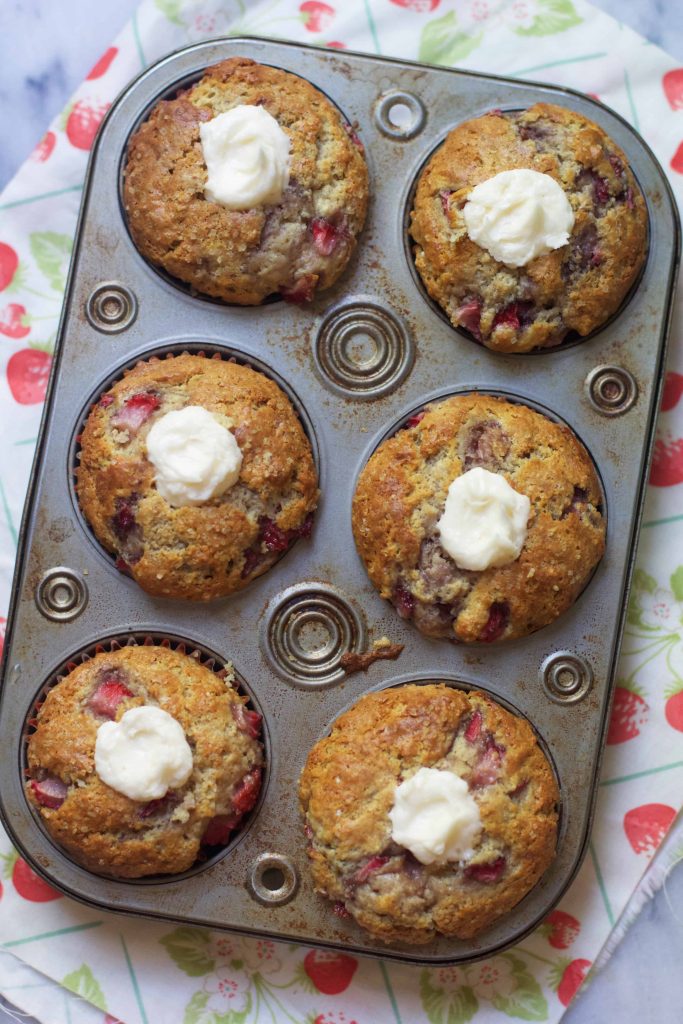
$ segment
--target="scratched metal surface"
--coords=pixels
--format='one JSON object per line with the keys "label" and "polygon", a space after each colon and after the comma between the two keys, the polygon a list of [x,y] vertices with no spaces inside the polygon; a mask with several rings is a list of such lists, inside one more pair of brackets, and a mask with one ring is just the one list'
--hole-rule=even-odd
{"label": "scratched metal surface", "polygon": [[[456,962],[490,954],[519,939],[545,915],[571,881],[585,851],[654,427],[679,249],[677,215],[664,175],[646,145],[617,114],[579,94],[538,85],[287,43],[230,39],[197,45],[167,57],[138,78],[113,106],[92,155],[50,390],[24,523],[6,648],[0,736],[6,755],[0,770],[3,821],[24,855],[50,882],[74,897],[110,909],[340,948],[404,961]],[[330,905],[311,891],[295,787],[308,750],[341,711],[367,690],[410,680],[443,679],[483,688],[531,721],[555,765],[563,799],[557,858],[539,884],[517,907],[474,941],[438,940],[426,947],[386,947],[330,911]],[[352,540],[350,509],[355,479],[378,440],[429,399],[474,387],[528,402],[569,424],[590,450],[603,482],[608,522],[606,555],[571,611],[531,637],[501,645],[458,646],[424,638],[379,598],[363,570]],[[192,296],[143,261],[129,238],[118,197],[122,159],[130,132],[157,101],[216,61],[239,53],[299,73],[325,92],[358,127],[368,158],[373,193],[368,222],[351,265],[337,285],[304,310],[277,301],[258,308],[230,307]],[[286,381],[318,451],[322,497],[311,541],[297,543],[271,570],[238,595],[204,605],[153,599],[117,571],[79,516],[71,485],[75,440],[90,403],[124,367],[149,354],[188,346],[236,354]],[[105,638],[131,634],[183,639],[233,663],[264,714],[268,769],[261,806],[224,855],[183,877],[134,883],[96,877],[74,864],[53,845],[26,803],[21,782],[22,735],[35,698],[64,662]],[[494,108],[521,109],[542,98],[581,111],[601,124],[626,152],[648,202],[651,246],[642,279],[620,314],[588,341],[522,357],[494,354],[453,329],[429,302],[416,282],[405,234],[405,220],[416,175],[427,157],[456,123]],[[83,612],[71,622],[45,619],[35,601],[36,586],[47,569],[66,565],[86,582],[89,596]],[[290,857],[300,884],[291,900],[278,906],[256,902],[246,883],[257,856],[266,852]],[[139,307],[135,321],[119,334],[100,331],[84,315],[87,300],[101,282],[118,282],[134,293]],[[578,702],[551,701],[542,685],[542,665],[559,650],[579,659],[592,670],[593,686]],[[604,364],[628,371],[637,385],[637,401],[624,415],[606,416],[589,401],[586,378]],[[398,663],[378,662],[368,673],[324,681],[345,648],[361,649],[382,634],[407,645]],[[381,118],[395,89],[409,94],[401,100],[415,130],[397,137]],[[276,666],[289,657],[290,679]],[[284,600],[286,613],[272,617]]]}

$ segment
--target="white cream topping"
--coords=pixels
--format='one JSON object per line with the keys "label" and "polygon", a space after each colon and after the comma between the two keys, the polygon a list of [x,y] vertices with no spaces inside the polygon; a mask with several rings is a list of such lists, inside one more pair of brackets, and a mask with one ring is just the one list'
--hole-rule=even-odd
{"label": "white cream topping", "polygon": [[106,785],[134,800],[145,801],[160,799],[171,789],[180,787],[187,781],[192,771],[193,761],[192,752],[180,724],[168,713],[156,706],[141,706],[126,711],[118,722],[108,721],[98,727],[95,746],[95,766],[97,774]]}
{"label": "white cream topping", "polygon": [[204,191],[207,199],[233,210],[245,210],[262,205],[278,203],[289,181],[290,153],[290,140],[275,118],[261,106],[241,104],[200,124],[200,138],[208,175]]}
{"label": "white cream topping", "polygon": [[444,511],[437,525],[442,546],[460,568],[472,570],[483,570],[492,566],[498,567],[510,563],[519,557],[526,538],[530,506],[529,498],[515,490],[503,476],[477,466],[458,477],[450,484]]}
{"label": "white cream topping", "polygon": [[478,805],[470,794],[466,781],[451,771],[423,767],[396,788],[393,806],[389,813],[392,826],[392,839],[409,850],[423,864],[454,862],[464,863],[472,857],[474,844],[482,828]]}
{"label": "white cream topping", "polygon": [[237,482],[242,464],[242,453],[232,433],[218,421],[214,415],[201,406],[188,406],[182,409],[168,412],[155,421],[146,437],[147,454],[156,471],[155,481],[158,492],[174,507],[198,505],[222,494]]}
{"label": "white cream topping", "polygon": [[574,213],[564,190],[551,176],[531,169],[515,169],[499,173],[476,186],[471,192],[463,210],[464,221],[470,238],[500,262],[515,267],[522,266],[541,255],[566,244],[574,224]]}

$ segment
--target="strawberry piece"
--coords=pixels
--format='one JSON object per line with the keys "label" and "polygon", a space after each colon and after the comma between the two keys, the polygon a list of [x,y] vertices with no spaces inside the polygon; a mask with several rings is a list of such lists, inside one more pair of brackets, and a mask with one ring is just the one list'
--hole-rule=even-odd
{"label": "strawberry piece", "polygon": [[41,780],[31,780],[30,785],[31,790],[37,802],[43,806],[52,809],[58,809],[63,803],[66,798],[68,790],[68,786],[59,778],[52,776],[48,776]]}
{"label": "strawberry piece", "polygon": [[493,602],[490,607],[488,620],[479,636],[479,640],[483,642],[493,642],[500,638],[508,625],[510,610],[508,602]]}
{"label": "strawberry piece", "polygon": [[112,417],[111,422],[115,428],[127,431],[134,436],[140,428],[160,405],[162,400],[155,392],[141,392],[127,398],[122,408],[117,411]]}
{"label": "strawberry piece", "polygon": [[450,209],[450,198],[453,193],[453,190],[442,190],[439,192],[439,196],[441,203],[442,209],[445,216],[448,217]]}
{"label": "strawberry piece", "polygon": [[639,692],[623,686],[617,686],[615,690],[614,699],[609,727],[606,742],[613,745],[625,742],[636,737],[648,719],[649,707]]}
{"label": "strawberry piece", "polygon": [[88,708],[95,714],[113,720],[115,719],[117,710],[122,701],[134,695],[122,681],[118,671],[106,675],[91,695],[87,703]]}
{"label": "strawberry piece", "polygon": [[111,520],[112,529],[116,535],[120,540],[125,541],[136,527],[135,510],[138,499],[138,494],[131,494],[128,498],[120,497],[115,500],[115,513]]}
{"label": "strawberry piece", "polygon": [[[364,146],[357,133],[354,126],[347,122],[344,122],[344,128],[351,141],[361,153],[364,153]],[[327,45],[333,45],[332,43]]]}
{"label": "strawberry piece", "polygon": [[465,877],[471,880],[486,884],[494,883],[498,881],[504,872],[507,862],[505,856],[500,856],[494,861],[487,863],[471,865],[465,867],[464,872]]}
{"label": "strawberry piece", "polygon": [[486,420],[473,425],[469,432],[465,448],[464,467],[465,471],[475,467],[481,467],[494,471],[499,470],[508,454],[511,446],[510,438],[497,420]]}
{"label": "strawberry piece", "polygon": [[612,167],[615,172],[619,177],[623,177],[625,172],[624,164],[617,154],[609,154],[609,161]]}
{"label": "strawberry piece", "polygon": [[298,537],[306,539],[311,537],[314,519],[314,513],[310,511],[301,525],[295,532]]}
{"label": "strawberry piece", "polygon": [[406,420],[405,427],[409,429],[414,427],[420,423],[426,414],[426,410],[423,410],[413,415]]}
{"label": "strawberry piece", "polygon": [[262,770],[259,766],[247,772],[234,791],[231,802],[234,812],[241,817],[253,808],[257,800],[261,788]]}
{"label": "strawberry piece", "polygon": [[609,185],[607,180],[595,172],[592,172],[593,180],[593,193],[595,202],[599,205],[603,205],[607,203],[610,197]]}
{"label": "strawberry piece", "polygon": [[241,573],[241,578],[244,579],[248,578],[263,561],[263,556],[258,550],[250,548],[246,550],[244,558],[244,564]]}
{"label": "strawberry piece", "polygon": [[492,736],[489,732],[486,737],[484,749],[477,761],[468,780],[471,789],[481,788],[492,784],[497,781],[505,748],[496,744]]}
{"label": "strawberry piece", "polygon": [[333,913],[338,917],[342,919],[347,919],[351,916],[344,903],[338,900],[334,902],[332,909]]}
{"label": "strawberry piece", "polygon": [[324,218],[316,218],[312,220],[310,225],[315,247],[321,255],[328,256],[334,251],[342,233],[329,221]]}
{"label": "strawberry piece", "polygon": [[298,280],[293,286],[280,286],[280,294],[283,300],[289,303],[296,304],[303,304],[311,301],[314,293],[317,280],[317,275],[306,275]]}
{"label": "strawberry piece", "polygon": [[492,326],[492,331],[501,326],[510,326],[514,330],[527,327],[533,318],[530,314],[533,308],[533,303],[523,301],[511,303],[499,311],[494,318]]}
{"label": "strawberry piece", "polygon": [[358,869],[352,877],[351,881],[356,884],[360,885],[366,881],[368,877],[380,870],[390,859],[388,856],[376,855],[369,859],[362,867]]}
{"label": "strawberry piece", "polygon": [[480,734],[483,717],[479,710],[475,710],[469,720],[464,733],[465,738],[468,742],[473,743],[477,740]]}
{"label": "strawberry piece", "polygon": [[100,407],[106,408],[110,406],[114,401],[114,397],[110,394],[105,394],[100,398],[99,403]]}
{"label": "strawberry piece", "polygon": [[529,778],[524,778],[514,789],[507,794],[512,800],[522,795],[523,792],[527,789],[529,782]]}
{"label": "strawberry piece", "polygon": [[144,819],[166,811],[179,802],[178,796],[172,791],[168,791],[163,797],[148,802],[141,807],[138,811],[138,817]]}
{"label": "strawberry piece", "polygon": [[401,618],[408,620],[412,617],[415,607],[415,599],[411,592],[401,583],[398,583],[394,591],[392,601]]}
{"label": "strawberry piece", "polygon": [[271,519],[267,517],[263,517],[259,520],[261,527],[261,532],[262,540],[268,550],[275,552],[284,552],[290,546],[291,540],[290,531],[284,531]]}
{"label": "strawberry piece", "polygon": [[459,325],[470,332],[477,340],[481,340],[481,333],[480,329],[481,313],[483,303],[481,297],[475,296],[467,300],[458,310],[456,314],[456,320]]}
{"label": "strawberry piece", "polygon": [[238,728],[244,733],[252,738],[256,738],[260,735],[262,716],[256,712],[248,709],[241,703],[233,703],[231,706],[233,716]]}
{"label": "strawberry piece", "polygon": [[217,815],[210,820],[202,837],[202,844],[212,846],[221,846],[226,844],[239,821],[240,815]]}

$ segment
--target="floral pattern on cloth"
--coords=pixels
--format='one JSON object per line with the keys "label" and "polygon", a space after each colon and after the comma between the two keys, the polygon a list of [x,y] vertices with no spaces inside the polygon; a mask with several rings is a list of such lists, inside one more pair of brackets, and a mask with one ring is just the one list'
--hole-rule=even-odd
{"label": "floral pattern on cloth", "polygon": [[[26,963],[80,996],[105,1023],[246,1024],[267,1020],[283,1024],[458,1024],[471,1020],[483,1024],[512,1019],[556,1022],[576,993],[680,807],[683,784],[683,565],[672,564],[672,553],[683,552],[683,344],[679,294],[645,515],[589,854],[561,905],[519,946],[483,962],[448,968],[413,967],[157,922],[129,921],[76,904],[44,883],[14,851],[4,833],[0,838],[4,864],[0,905],[0,941]],[[22,169],[0,197],[0,408],[5,433],[0,475],[0,641],[4,631],[19,524],[48,376],[88,156],[102,118],[120,90],[143,68],[174,48],[217,36],[268,35],[340,50],[347,48],[522,78],[539,79],[590,93],[612,107],[639,129],[664,165],[680,203],[683,192],[683,69],[664,53],[581,0],[349,0],[345,3],[289,0],[144,0],[129,24],[97,62],[64,113],[51,126]]]}

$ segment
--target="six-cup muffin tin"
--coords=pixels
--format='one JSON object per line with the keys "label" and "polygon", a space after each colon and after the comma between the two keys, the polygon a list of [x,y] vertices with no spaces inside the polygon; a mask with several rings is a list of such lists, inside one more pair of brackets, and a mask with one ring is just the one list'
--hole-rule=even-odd
{"label": "six-cup muffin tin", "polygon": [[[171,55],[140,75],[114,105],[102,127],[91,159],[50,388],[22,531],[5,655],[0,730],[4,754],[0,777],[3,821],[25,858],[54,885],[78,899],[108,909],[345,949],[411,962],[457,962],[499,951],[535,926],[567,888],[585,853],[645,484],[678,259],[679,223],[667,181],[647,146],[619,116],[580,94],[545,86],[373,57],[255,39],[229,39],[200,44]],[[297,780],[308,751],[341,712],[367,690],[422,679],[482,688],[531,722],[557,774],[562,802],[557,858],[540,882],[518,906],[473,941],[440,939],[425,947],[386,947],[332,912],[331,903],[312,892],[297,801]],[[526,639],[500,644],[462,646],[424,638],[375,593],[356,554],[351,531],[351,500],[357,475],[377,443],[430,400],[468,389],[488,391],[532,406],[570,426],[591,452],[603,485],[607,523],[607,552],[577,603],[560,619]],[[372,194],[368,221],[350,266],[337,285],[305,309],[275,301],[256,308],[231,307],[196,296],[146,263],[130,240],[120,198],[127,138],[158,100],[193,82],[207,65],[240,54],[300,74],[326,93],[357,128],[366,150]],[[91,403],[124,369],[143,357],[186,350],[234,356],[271,375],[291,396],[312,442],[320,474],[321,499],[311,540],[298,542],[272,569],[236,596],[206,605],[150,598],[120,572],[94,539],[77,506],[72,482],[78,435]],[[597,121],[625,151],[648,202],[649,252],[641,279],[616,317],[591,338],[538,354],[502,355],[490,352],[450,326],[423,290],[413,267],[407,225],[415,181],[425,161],[456,124],[493,108],[520,109],[542,99],[565,105]],[[239,681],[263,713],[267,768],[261,802],[226,851],[182,876],[129,882],[98,877],[77,866],[54,845],[26,801],[22,786],[24,739],[35,701],[67,665],[104,642],[148,638],[178,642],[235,666]],[[406,645],[398,662],[377,662],[366,672],[345,677],[338,664],[343,651],[363,651],[382,635]]]}

